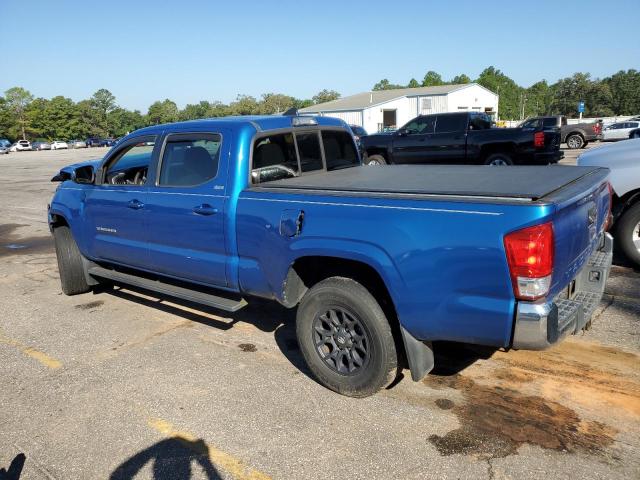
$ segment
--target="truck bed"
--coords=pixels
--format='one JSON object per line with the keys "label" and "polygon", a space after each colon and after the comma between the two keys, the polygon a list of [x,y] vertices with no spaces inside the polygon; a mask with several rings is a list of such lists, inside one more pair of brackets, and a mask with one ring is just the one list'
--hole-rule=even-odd
{"label": "truck bed", "polygon": [[358,167],[322,173],[304,175],[299,177],[269,182],[255,188],[280,189],[292,189],[347,193],[357,193],[454,196],[512,199],[518,201],[538,201],[567,185],[601,170],[599,167],[551,166],[542,167],[536,166],[501,167],[437,165],[430,166],[420,165],[394,165],[392,166]]}

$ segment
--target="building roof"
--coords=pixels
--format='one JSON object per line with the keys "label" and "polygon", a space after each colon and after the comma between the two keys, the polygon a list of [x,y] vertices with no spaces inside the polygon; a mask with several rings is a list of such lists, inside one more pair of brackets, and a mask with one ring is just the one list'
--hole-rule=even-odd
{"label": "building roof", "polygon": [[403,97],[433,95],[444,95],[454,91],[472,86],[477,86],[483,87],[475,83],[457,84],[426,87],[396,89],[364,92],[323,103],[300,109],[300,113],[312,113],[332,111],[342,111],[359,110],[391,101]]}

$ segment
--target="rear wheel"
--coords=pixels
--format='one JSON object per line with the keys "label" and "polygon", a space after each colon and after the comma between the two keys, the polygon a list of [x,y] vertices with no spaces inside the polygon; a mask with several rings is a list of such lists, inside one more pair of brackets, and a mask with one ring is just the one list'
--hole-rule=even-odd
{"label": "rear wheel", "polygon": [[372,155],[367,157],[366,156],[365,163],[367,165],[372,165],[370,166],[379,165],[386,165],[387,163],[385,158],[381,155]]}
{"label": "rear wheel", "polygon": [[571,149],[578,149],[582,148],[584,144],[584,140],[582,136],[579,134],[570,134],[566,139],[566,143],[568,148]]}
{"label": "rear wheel", "polygon": [[90,287],[85,278],[81,254],[68,226],[58,226],[53,232],[62,290],[67,295],[73,295],[88,292]]}
{"label": "rear wheel", "polygon": [[368,290],[359,283],[351,279],[342,277],[332,277],[318,283],[306,293],[298,309],[296,323],[297,336],[301,351],[309,368],[321,384],[341,394],[353,397],[365,397],[373,394],[393,381],[396,377],[398,365],[396,348],[391,328],[383,311],[378,303]]}
{"label": "rear wheel", "polygon": [[510,155],[503,153],[495,153],[488,156],[485,161],[485,165],[498,166],[509,166],[513,165],[513,161]]}
{"label": "rear wheel", "polygon": [[640,267],[640,203],[637,203],[627,210],[617,222],[615,239],[627,258]]}

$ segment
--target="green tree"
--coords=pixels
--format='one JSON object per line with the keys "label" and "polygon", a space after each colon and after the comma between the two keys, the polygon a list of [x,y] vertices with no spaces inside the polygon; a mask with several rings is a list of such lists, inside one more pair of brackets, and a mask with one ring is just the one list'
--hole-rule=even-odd
{"label": "green tree", "polygon": [[374,85],[372,90],[375,91],[388,90],[404,88],[402,85],[392,84],[389,81],[389,80],[385,78],[378,82]]}
{"label": "green tree", "polygon": [[425,75],[422,82],[422,86],[425,87],[443,85],[447,83],[442,79],[441,75],[434,71],[428,71]]}
{"label": "green tree", "polygon": [[109,131],[116,137],[121,137],[147,125],[147,119],[138,110],[130,111],[123,108],[117,107],[109,114]]}
{"label": "green tree", "polygon": [[420,83],[414,78],[412,78],[409,82],[407,86],[407,88],[415,88],[420,87]]}
{"label": "green tree", "polygon": [[235,101],[230,104],[229,107],[233,115],[251,115],[259,113],[259,105],[257,100],[253,96],[245,95],[238,95]]}
{"label": "green tree", "polygon": [[192,120],[206,118],[210,116],[209,112],[211,109],[211,104],[207,101],[201,101],[197,104],[187,104],[184,109],[179,112],[179,116],[180,120]]}
{"label": "green tree", "polygon": [[115,96],[108,90],[103,88],[95,92],[90,99],[90,105],[95,111],[93,116],[96,124],[99,130],[98,135],[108,135],[109,131],[109,114],[117,107]]}
{"label": "green tree", "polygon": [[26,114],[27,107],[33,100],[33,96],[29,91],[19,87],[12,87],[5,92],[5,99],[7,107],[13,116],[17,125],[19,132],[23,139],[26,139],[26,133],[28,122]]}
{"label": "green tree", "polygon": [[312,97],[313,104],[319,104],[324,103],[335,100],[341,97],[340,93],[334,90],[323,89]]}
{"label": "green tree", "polygon": [[173,122],[177,121],[179,112],[176,103],[166,98],[164,101],[156,101],[149,107],[147,116],[150,124],[154,125]]}
{"label": "green tree", "polygon": [[607,84],[611,94],[611,108],[614,114],[619,115],[634,115],[640,113],[640,72],[631,69],[626,71],[621,70],[610,77],[604,79],[603,82]]}
{"label": "green tree", "polygon": [[608,84],[597,80],[591,80],[590,74],[578,72],[572,76],[561,79],[552,86],[553,95],[552,108],[554,112],[575,118],[578,114],[577,109],[579,101],[585,101],[585,116],[608,116],[614,113],[612,108],[613,96]]}
{"label": "green tree", "polygon": [[545,80],[537,82],[527,89],[525,95],[526,100],[525,105],[525,117],[532,116],[553,114],[552,109],[553,94],[552,90]]}
{"label": "green tree", "polygon": [[14,124],[11,113],[7,105],[5,98],[0,96],[0,138],[4,138],[11,137],[10,132],[11,128]]}
{"label": "green tree", "polygon": [[499,95],[499,114],[501,118],[512,119],[518,119],[522,117],[521,109],[523,104],[526,104],[526,98],[522,88],[517,85],[513,80],[494,67],[490,66],[483,70],[476,81],[479,84]]}
{"label": "green tree", "polygon": [[450,83],[455,85],[460,84],[466,84],[471,83],[471,79],[465,74],[459,74],[461,75],[456,75],[451,81]]}
{"label": "green tree", "polygon": [[294,106],[295,100],[293,97],[281,94],[272,93],[262,94],[262,100],[259,106],[259,113],[264,114],[275,114],[283,112]]}

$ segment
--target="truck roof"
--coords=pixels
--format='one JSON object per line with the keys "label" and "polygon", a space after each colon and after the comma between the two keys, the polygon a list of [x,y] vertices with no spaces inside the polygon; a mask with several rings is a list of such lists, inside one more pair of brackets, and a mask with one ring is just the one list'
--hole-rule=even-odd
{"label": "truck roof", "polygon": [[259,131],[272,130],[291,127],[293,118],[314,119],[318,125],[325,126],[336,126],[345,127],[346,125],[342,120],[330,117],[319,116],[269,115],[257,115],[255,116],[232,116],[193,120],[173,123],[156,125],[140,129],[135,132],[136,134],[143,133],[153,134],[162,131],[184,131],[194,127],[200,128],[204,127],[219,128],[237,128],[245,126],[251,126]]}

